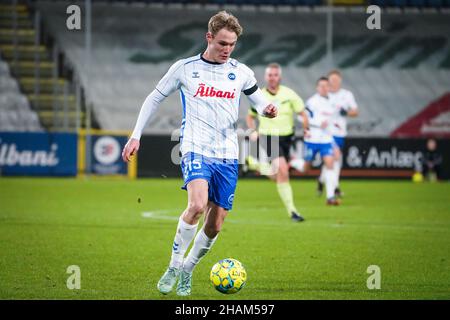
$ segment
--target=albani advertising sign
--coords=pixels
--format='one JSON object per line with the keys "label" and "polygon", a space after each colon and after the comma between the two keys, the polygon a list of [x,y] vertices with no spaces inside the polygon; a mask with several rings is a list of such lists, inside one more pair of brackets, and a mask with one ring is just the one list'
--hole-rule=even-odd
{"label": "albani advertising sign", "polygon": [[0,174],[5,175],[38,175],[43,176],[47,175],[68,176],[75,176],[77,173],[77,135],[70,133],[20,133],[0,132]]}

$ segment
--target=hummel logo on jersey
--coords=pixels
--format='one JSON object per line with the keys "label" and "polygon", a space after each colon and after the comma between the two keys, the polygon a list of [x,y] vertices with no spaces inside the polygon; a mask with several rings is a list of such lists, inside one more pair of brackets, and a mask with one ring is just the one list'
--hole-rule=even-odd
{"label": "hummel logo on jersey", "polygon": [[193,72],[192,74],[192,78],[200,78],[199,73],[200,72]]}
{"label": "hummel logo on jersey", "polygon": [[223,98],[234,99],[235,97],[235,89],[233,89],[233,92],[229,91],[225,91],[217,90],[216,91],[214,87],[206,87],[205,84],[201,83],[198,88],[196,93],[194,97],[200,96],[201,97],[212,97]]}

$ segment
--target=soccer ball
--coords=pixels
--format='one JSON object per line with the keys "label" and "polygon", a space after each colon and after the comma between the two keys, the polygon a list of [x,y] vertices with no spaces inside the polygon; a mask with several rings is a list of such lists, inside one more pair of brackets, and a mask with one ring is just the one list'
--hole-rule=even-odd
{"label": "soccer ball", "polygon": [[222,293],[227,294],[232,294],[237,292],[241,290],[244,286],[246,282],[247,277],[247,273],[243,265],[237,259],[228,258],[220,261],[215,264],[212,268],[210,274],[210,279],[215,289]]}

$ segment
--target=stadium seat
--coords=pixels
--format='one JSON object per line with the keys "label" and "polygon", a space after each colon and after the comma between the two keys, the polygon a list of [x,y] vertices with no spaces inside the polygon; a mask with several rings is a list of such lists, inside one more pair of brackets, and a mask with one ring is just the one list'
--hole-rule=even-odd
{"label": "stadium seat", "polygon": [[21,92],[18,83],[10,74],[8,64],[4,61],[0,59],[0,131],[41,131],[42,129],[36,113],[31,108],[28,99]]}
{"label": "stadium seat", "polygon": [[426,2],[426,6],[429,7],[439,8],[443,6],[443,0],[427,0]]}
{"label": "stadium seat", "polygon": [[9,77],[5,77],[1,75],[0,76],[0,94],[8,92],[19,92],[17,82],[13,79]]}
{"label": "stadium seat", "polygon": [[419,52],[410,59],[400,66],[403,68],[414,68],[421,64],[425,60],[431,56],[431,55],[445,47],[446,40],[444,37],[436,38],[431,37],[417,41],[416,42],[416,46],[419,47]]}
{"label": "stadium seat", "polygon": [[410,1],[408,0],[387,0],[387,6],[398,7],[405,7],[407,5],[407,1]]}
{"label": "stadium seat", "polygon": [[10,73],[8,64],[5,62],[0,60],[0,75],[9,75]]}
{"label": "stadium seat", "polygon": [[408,6],[415,7],[424,7],[426,2],[425,0],[408,0]]}
{"label": "stadium seat", "polygon": [[372,5],[376,5],[380,7],[385,7],[387,4],[387,0],[370,0],[370,4]]}
{"label": "stadium seat", "polygon": [[[187,8],[143,8],[102,5],[94,6],[93,37],[101,45],[93,46],[92,57],[94,63],[88,71],[84,58],[84,45],[77,34],[60,27],[66,19],[61,3],[39,2],[38,6],[48,27],[47,31],[58,39],[67,58],[81,76],[82,86],[89,72],[89,86],[84,87],[86,96],[94,107],[94,113],[102,129],[119,130],[131,130],[136,120],[136,116],[145,98],[173,63],[178,59],[195,55],[204,50],[204,40],[205,25],[211,13]],[[335,26],[333,43],[335,67],[342,68],[345,86],[354,91],[357,101],[362,106],[361,116],[355,120],[360,125],[351,127],[351,135],[384,135],[450,88],[450,43],[449,39],[450,29],[446,15],[430,13],[409,15],[384,12],[382,19],[383,31],[365,29],[366,15],[347,12],[335,12],[334,17]],[[297,90],[305,100],[314,93],[314,80],[328,71],[326,49],[326,16],[321,12],[284,12],[275,16],[272,12],[240,10],[234,11],[244,26],[244,35],[238,43],[233,57],[251,66],[261,86],[266,62],[277,61],[283,64],[284,83]],[[179,128],[182,116],[178,94],[173,94],[165,100],[144,132],[168,134]],[[244,127],[247,104],[246,99],[241,99],[242,107],[237,126]],[[433,88],[422,88],[424,80],[433,83]],[[413,88],[411,95],[405,95],[406,86]],[[363,129],[377,120],[377,125],[370,129]],[[31,82],[20,82],[22,86],[33,86]]]}

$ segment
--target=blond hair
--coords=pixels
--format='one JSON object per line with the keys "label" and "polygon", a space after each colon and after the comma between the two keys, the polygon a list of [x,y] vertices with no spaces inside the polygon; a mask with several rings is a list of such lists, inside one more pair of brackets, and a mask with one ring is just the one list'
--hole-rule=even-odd
{"label": "blond hair", "polygon": [[282,68],[280,64],[275,62],[271,62],[273,63],[268,64],[266,68],[266,70],[269,69],[273,69],[271,68],[277,69],[281,72],[280,73],[282,72]]}
{"label": "blond hair", "polygon": [[336,69],[331,70],[328,74],[328,78],[329,77],[332,75],[336,75],[340,77],[341,79],[342,77],[342,75],[340,71]]}
{"label": "blond hair", "polygon": [[243,33],[243,29],[239,23],[238,19],[232,14],[225,11],[221,11],[211,17],[208,23],[208,30],[212,35],[216,35],[220,30],[225,28],[230,31],[235,32],[238,37]]}

